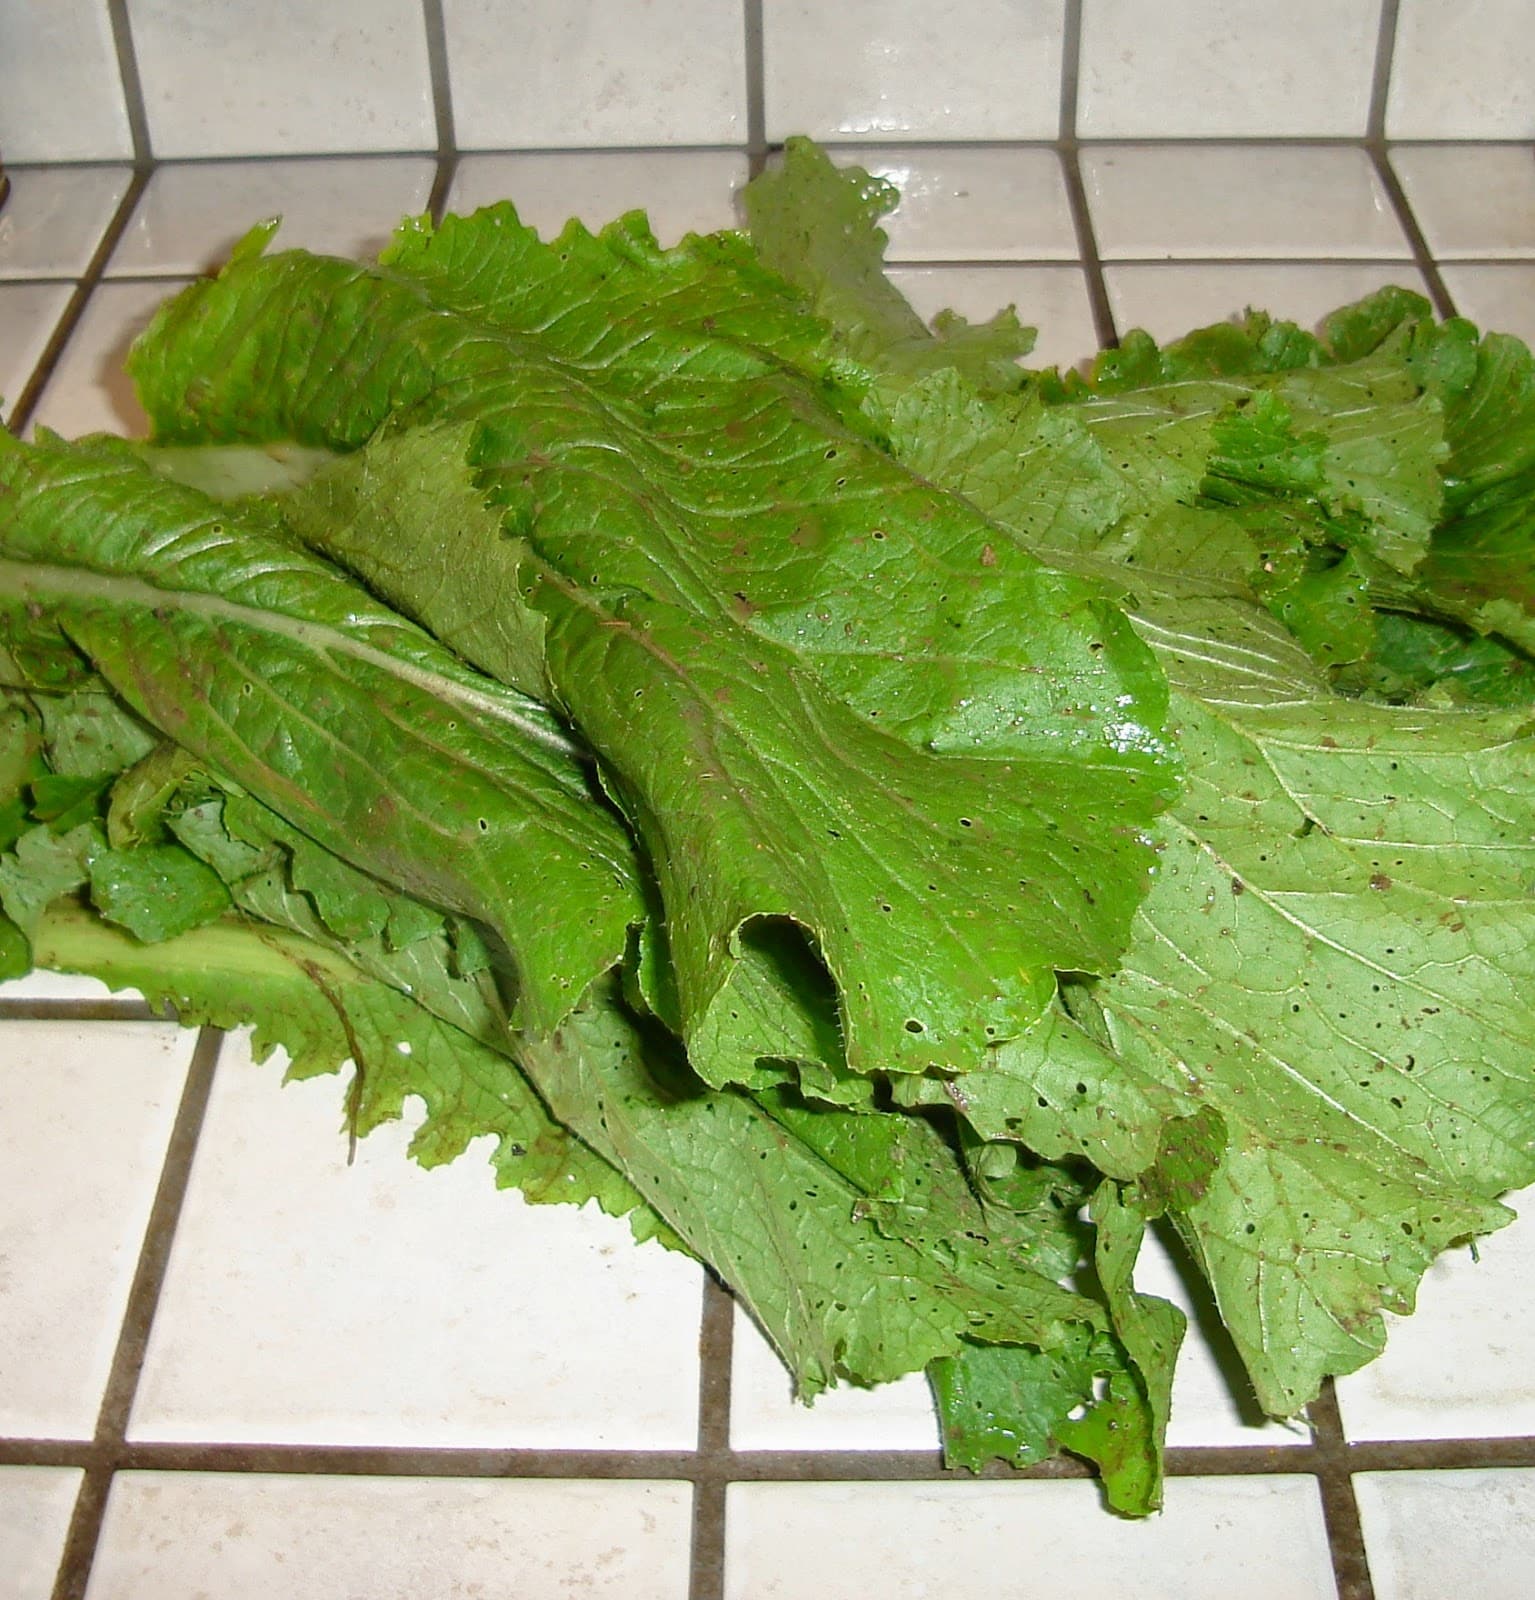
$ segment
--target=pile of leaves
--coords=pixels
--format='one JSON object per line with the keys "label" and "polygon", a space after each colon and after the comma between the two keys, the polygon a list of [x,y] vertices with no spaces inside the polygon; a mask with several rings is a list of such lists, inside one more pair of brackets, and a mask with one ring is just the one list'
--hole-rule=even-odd
{"label": "pile of leaves", "polygon": [[709,1264],[750,1309],[808,1398],[838,1380],[870,1385],[926,1368],[952,1463],[1034,1462],[1061,1448],[1096,1462],[1114,1508],[1153,1510],[1182,1314],[1132,1282],[1144,1230],[1161,1217],[1210,1288],[1263,1409],[1286,1417],[1375,1354],[1436,1254],[1510,1220],[1498,1196],[1535,1180],[1535,566],[1535,365],[1525,347],[1387,290],[1308,331],[1255,313],[1163,347],[1135,333],[1084,376],[1025,367],[1031,335],[1011,316],[923,325],[882,274],[887,187],[799,142],[745,196],[750,228],[659,249],[640,214],[542,243],[507,204],[441,223],[407,220],[376,265],[266,250],[270,225],[164,307],[129,359],[154,439],[0,442],[0,971],[85,971],[287,1052],[296,1075],[354,1066],[346,1113],[355,1134],[425,1102],[414,1153],[432,1164],[491,1133],[498,1179],[538,1201],[591,1201]]}

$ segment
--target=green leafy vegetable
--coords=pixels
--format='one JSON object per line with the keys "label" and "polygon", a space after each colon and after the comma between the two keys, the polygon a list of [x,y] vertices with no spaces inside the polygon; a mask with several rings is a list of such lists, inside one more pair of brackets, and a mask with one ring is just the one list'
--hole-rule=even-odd
{"label": "green leafy vegetable", "polygon": [[796,140],[745,196],[751,230],[658,247],[639,213],[543,242],[506,204],[465,218],[407,220],[378,265],[266,251],[270,227],[163,309],[130,358],[156,439],[0,441],[0,977],[40,964],[90,972],[289,1054],[294,1074],[354,1068],[345,1113],[354,1136],[423,1102],[414,1153],[435,1163],[492,1134],[497,1179],[541,1200],[592,1201],[717,1270],[764,1329],[803,1395],[928,1369],[953,1465],[1030,1464],[1065,1449],[1096,1464],[1114,1510],[1156,1510],[1182,1314],[1134,1285],[1146,1224],[1166,1217],[1209,1286],[1262,1408],[1285,1417],[1375,1354],[1438,1252],[1509,1222],[1501,1197],[1535,1173],[1535,364],[1526,348],[1387,289],[1309,331],[1255,312],[1162,346],[1136,332],[1082,373],[1029,372],[1017,317],[924,326],[882,273],[890,187]]}

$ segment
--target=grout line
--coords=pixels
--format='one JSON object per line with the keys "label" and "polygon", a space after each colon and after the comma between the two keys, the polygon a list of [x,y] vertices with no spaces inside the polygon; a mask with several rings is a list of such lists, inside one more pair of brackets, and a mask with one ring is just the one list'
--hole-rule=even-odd
{"label": "grout line", "polygon": [[1082,28],[1082,0],[1066,0],[1063,22],[1060,111],[1056,145],[1090,305],[1096,340],[1100,348],[1114,347],[1119,342],[1081,171],[1077,130]]}
{"label": "grout line", "polygon": [[1376,1600],[1352,1479],[1350,1456],[1343,1432],[1333,1383],[1329,1378],[1308,1410],[1313,1429],[1314,1451],[1325,1522],[1339,1600]]}
{"label": "grout line", "polygon": [[447,208],[453,184],[459,168],[460,157],[457,151],[446,151],[438,156],[433,181],[426,208],[434,226],[440,225]]}
{"label": "grout line", "polygon": [[134,165],[146,169],[153,165],[154,159],[148,116],[137,58],[127,0],[105,0],[111,30],[133,151]]}
{"label": "grout line", "polygon": [[438,155],[443,156],[456,151],[457,147],[446,29],[442,0],[421,0],[430,79]]}
{"label": "grout line", "polygon": [[89,262],[29,378],[22,388],[6,424],[10,431],[18,437],[23,433],[69,341],[79,324],[89,299],[101,280],[107,265],[150,179],[153,167],[136,167],[114,214],[103,233]]}
{"label": "grout line", "polygon": [[122,1460],[129,1419],[207,1105],[223,1035],[207,1027],[199,1031],[151,1209],[85,1468],[85,1478],[74,1509],[52,1593],[52,1600],[80,1600],[89,1581],[114,1473]]}
{"label": "grout line", "polygon": [[1117,346],[1118,339],[1102,261],[1098,253],[1096,237],[1081,173],[1077,149],[1074,143],[1062,143],[1060,157],[1072,222],[1076,232],[1096,338],[1101,349]]}
{"label": "grout line", "polygon": [[1366,136],[1371,142],[1384,143],[1385,125],[1396,46],[1400,7],[1400,0],[1382,0],[1367,118]]}
{"label": "grout line", "polygon": [[158,1010],[142,1000],[108,998],[0,999],[0,1022],[65,1021],[86,1023],[109,1022],[177,1022],[176,1014],[168,1006]]}
{"label": "grout line", "polygon": [[1455,305],[1402,185],[1382,144],[1372,143],[1367,147],[1377,175],[1395,212],[1398,221],[1409,241],[1414,261],[1424,278],[1437,313],[1442,317],[1453,317],[1456,313]]}
{"label": "grout line", "polygon": [[700,1377],[698,1443],[694,1467],[689,1600],[722,1600],[726,1547],[726,1494],[731,1477],[729,1436],[734,1316],[734,1299],[712,1273],[705,1272],[699,1336]]}
{"label": "grout line", "polygon": [[441,224],[459,161],[446,29],[442,0],[422,0],[423,24],[427,48],[437,147],[437,163],[426,209],[434,225]]}
{"label": "grout line", "polygon": [[1082,29],[1082,0],[1065,0],[1062,30],[1062,56],[1058,134],[1058,143],[1075,145],[1077,137]]}
{"label": "grout line", "polygon": [[[369,1446],[245,1442],[144,1441],[124,1443],[115,1457],[117,1468],[161,1472],[258,1472],[284,1475],[538,1479],[582,1477],[598,1480],[737,1481],[906,1482],[965,1483],[979,1479],[1009,1481],[1093,1477],[1090,1467],[1066,1455],[1025,1469],[993,1463],[977,1474],[945,1467],[938,1452],[876,1449],[723,1451],[709,1462],[698,1449],[487,1448],[472,1446]],[[1339,1456],[1349,1474],[1433,1471],[1451,1472],[1535,1466],[1535,1436],[1410,1439],[1342,1444]],[[1166,1452],[1166,1477],[1319,1476],[1321,1465],[1314,1445],[1175,1446]],[[92,1440],[0,1437],[0,1466],[89,1467],[97,1455]]]}
{"label": "grout line", "polygon": [[762,0],[743,0],[743,22],[747,153],[749,179],[759,176],[765,167],[768,150],[765,128],[765,45]]}

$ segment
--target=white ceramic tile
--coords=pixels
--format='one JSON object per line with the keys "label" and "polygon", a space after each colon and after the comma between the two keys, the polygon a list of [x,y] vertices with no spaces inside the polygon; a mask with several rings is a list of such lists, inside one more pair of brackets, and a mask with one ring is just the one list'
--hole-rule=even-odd
{"label": "white ceramic tile", "polygon": [[867,1390],[844,1384],[822,1393],[810,1406],[795,1401],[789,1374],[755,1323],[738,1306],[734,1322],[730,1430],[731,1446],[738,1450],[938,1450],[941,1440],[933,1398],[923,1373]]}
{"label": "white ceramic tile", "polygon": [[1512,333],[1535,346],[1535,263],[1447,264],[1442,270],[1442,276],[1458,311],[1487,329]]}
{"label": "white ceramic tile", "polygon": [[1279,7],[1266,0],[1163,0],[1153,7],[1142,0],[1084,0],[1078,131],[1088,137],[1175,137],[1359,135],[1365,132],[1380,8],[1377,0],[1289,0]]}
{"label": "white ceramic tile", "polygon": [[1058,128],[1064,0],[969,0],[961,12],[915,0],[847,0],[831,7],[812,0],[764,0],[765,121],[770,139],[801,133],[823,138],[1052,139]]}
{"label": "white ceramic tile", "polygon": [[168,1024],[68,1023],[6,1019],[0,1061],[0,1294],[0,1436],[87,1438],[91,1437],[195,1035]]}
{"label": "white ceramic tile", "polygon": [[54,1577],[83,1473],[76,1469],[29,1466],[0,1466],[0,1568],[8,1600],[47,1600],[53,1590]]}
{"label": "white ceramic tile", "polygon": [[0,214],[0,279],[78,276],[84,271],[127,187],[130,170],[122,166],[23,168],[11,172],[12,191]]}
{"label": "white ceramic tile", "polygon": [[1054,150],[928,146],[837,147],[833,153],[838,164],[856,164],[894,184],[901,192],[900,204],[881,224],[889,236],[888,258],[898,261],[1076,260],[1078,247],[1061,167]]}
{"label": "white ceramic tile", "polygon": [[8,415],[35,366],[72,293],[72,286],[67,284],[0,283],[0,417]]}
{"label": "white ceramic tile", "polygon": [[1535,151],[1528,145],[1484,145],[1398,146],[1390,157],[1432,254],[1438,259],[1458,258],[1535,257]]}
{"label": "white ceramic tile", "polygon": [[1106,1513],[1096,1486],[1086,1481],[735,1484],[728,1491],[725,1595],[731,1600],[913,1600],[982,1593],[1115,1595],[1118,1600],[1216,1600],[1333,1600],[1335,1593],[1320,1502],[1312,1477],[1256,1477],[1172,1479],[1162,1516],[1134,1523]]}
{"label": "white ceramic tile", "polygon": [[449,196],[449,210],[463,212],[510,198],[522,219],[548,240],[574,215],[593,230],[634,208],[646,209],[659,242],[671,246],[689,231],[706,232],[741,226],[734,198],[747,179],[745,154],[730,152],[594,152],[469,155],[461,159]]}
{"label": "white ceramic tile", "polygon": [[1524,139],[1535,137],[1535,23],[1528,0],[1401,0],[1385,127],[1391,138],[1451,139],[1455,138]]}
{"label": "white ceramic tile", "polygon": [[1108,145],[1083,151],[1082,170],[1099,249],[1105,260],[1242,256],[1294,258],[1406,256],[1410,247],[1368,157],[1359,148],[1243,145],[1181,146]]}
{"label": "white ceramic tile", "polygon": [[711,0],[570,0],[556,7],[531,0],[444,0],[444,13],[457,142],[464,149],[659,144],[714,144],[744,141],[746,130],[744,27],[740,7]]}
{"label": "white ceramic tile", "polygon": [[385,156],[327,160],[222,161],[163,165],[156,171],[107,266],[107,275],[194,274],[220,265],[243,234],[258,221],[280,215],[283,223],[269,249],[299,248],[354,257],[377,255],[403,215],[425,210],[436,166],[429,157]]}
{"label": "white ceramic tile", "polygon": [[1416,1313],[1407,1318],[1389,1317],[1389,1337],[1385,1354],[1359,1372],[1336,1383],[1345,1429],[1353,1439],[1488,1437],[1535,1434],[1535,1216],[1535,1191],[1527,1190],[1509,1201],[1525,1217],[1478,1243],[1478,1260],[1467,1250],[1447,1252],[1431,1266],[1420,1288]]}
{"label": "white ceramic tile", "polygon": [[691,1498],[688,1484],[671,1482],[377,1478],[134,1472],[116,1475],[87,1592],[88,1600],[269,1600],[424,1600],[433,1597],[515,1596],[517,1600],[686,1600]]}
{"label": "white ceramic tile", "polygon": [[88,160],[132,155],[132,146],[107,7],[98,0],[33,0],[29,3],[5,5],[0,12],[0,150],[10,162]]}
{"label": "white ceramic tile", "polygon": [[911,266],[893,268],[888,275],[924,319],[930,320],[940,311],[950,307],[973,321],[984,321],[1005,305],[1013,304],[1023,324],[1038,328],[1036,348],[1025,360],[1031,366],[1073,365],[1092,355],[1098,346],[1083,272],[1076,266],[1024,265],[971,267]]}
{"label": "white ceramic tile", "polygon": [[103,283],[96,288],[42,395],[32,421],[71,437],[96,430],[137,437],[147,433],[147,423],[123,368],[131,342],[147,324],[157,307],[183,285],[173,279],[155,283]]}
{"label": "white ceramic tile", "polygon": [[1376,1600],[1442,1600],[1455,1595],[1474,1596],[1474,1600],[1528,1600],[1535,1582],[1535,1472],[1525,1468],[1449,1471],[1414,1471],[1357,1475],[1353,1480]]}
{"label": "white ceramic tile", "polygon": [[701,1270],[657,1245],[636,1246],[626,1224],[589,1208],[529,1207],[514,1193],[495,1190],[483,1140],[456,1162],[428,1173],[406,1159],[407,1128],[396,1123],[361,1141],[351,1168],[340,1126],[344,1089],[336,1077],[283,1086],[276,1063],[252,1066],[243,1034],[225,1045],[129,1427],[132,1439],[255,1440],[322,1443],[690,1449],[696,1437]]}
{"label": "white ceramic tile", "polygon": [[1297,1446],[1310,1444],[1310,1432],[1302,1424],[1267,1423],[1258,1407],[1250,1385],[1223,1330],[1215,1334],[1216,1344],[1206,1337],[1206,1330],[1218,1328],[1218,1315],[1207,1292],[1197,1298],[1190,1291],[1163,1240],[1154,1233],[1147,1236],[1136,1265],[1135,1278],[1137,1289],[1169,1299],[1184,1311],[1190,1322],[1177,1364],[1167,1441],[1169,1446]]}
{"label": "white ceramic tile", "polygon": [[242,0],[204,0],[192,7],[179,0],[127,0],[153,148],[159,158],[431,149],[436,141],[425,34],[419,0],[328,0],[320,7],[303,0],[267,0],[255,11]]}
{"label": "white ceramic tile", "polygon": [[1330,312],[1390,283],[1425,292],[1420,274],[1411,262],[1379,262],[1363,263],[1187,263],[1159,265],[1109,265],[1104,272],[1115,323],[1121,334],[1135,327],[1145,328],[1161,341],[1175,338],[1197,327],[1239,317],[1250,306],[1313,328]]}

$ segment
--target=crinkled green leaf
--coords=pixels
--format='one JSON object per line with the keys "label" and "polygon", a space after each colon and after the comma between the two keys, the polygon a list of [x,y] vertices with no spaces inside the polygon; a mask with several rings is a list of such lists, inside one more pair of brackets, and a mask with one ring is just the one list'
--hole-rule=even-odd
{"label": "crinkled green leaf", "polygon": [[[241,262],[165,311],[134,358],[156,426],[169,437],[292,436],[338,448],[360,445],[387,419],[478,423],[471,466],[504,510],[500,593],[545,618],[545,671],[560,708],[592,748],[657,870],[684,1037],[696,1044],[730,994],[742,931],[757,918],[788,918],[802,929],[837,982],[848,1063],[861,1071],[970,1070],[987,1044],[1025,1028],[1049,999],[1055,965],[1101,971],[1113,961],[1146,864],[1137,830],[1168,798],[1167,754],[1157,739],[1160,683],[1110,605],[1004,542],[963,502],[935,491],[843,428],[814,391],[747,351],[708,352],[727,368],[728,384],[693,370],[669,384],[652,359],[626,351],[577,367],[561,334],[550,349],[514,305],[487,318],[447,309],[477,291],[476,261],[494,278],[504,249],[529,270],[558,271],[558,250],[533,247],[493,213],[393,254],[388,276],[300,256]],[[918,944],[945,952],[942,971],[914,967]],[[219,385],[183,381],[191,371],[222,373]]]}
{"label": "crinkled green leaf", "polygon": [[82,822],[61,834],[45,823],[31,827],[17,839],[13,848],[0,857],[0,909],[25,936],[31,938],[43,912],[56,900],[84,886],[88,880],[90,860],[106,843],[102,829],[96,822]]}
{"label": "crinkled green leaf", "polygon": [[1025,378],[1016,363],[1034,347],[1035,330],[1021,326],[1011,306],[978,327],[949,312],[929,330],[883,273],[887,237],[878,221],[900,203],[896,187],[856,166],[839,168],[807,138],[789,139],[780,165],[761,174],[742,193],[753,245],[765,264],[805,291],[849,357],[880,376],[914,377],[934,369],[955,367],[988,390],[1016,389]]}
{"label": "crinkled green leaf", "polygon": [[217,919],[230,907],[230,896],[218,876],[194,855],[177,845],[163,844],[97,851],[89,863],[91,902],[107,921],[126,929],[142,942],[151,943],[182,935]]}
{"label": "crinkled green leaf", "polygon": [[592,802],[584,774],[541,709],[463,667],[444,650],[327,565],[243,522],[238,511],[155,475],[124,448],[11,444],[0,449],[0,605],[64,628],[141,717],[267,802],[293,825],[356,864],[382,873],[411,894],[480,918],[506,946],[517,969],[520,1011],[531,1026],[550,1026],[594,978],[622,955],[629,921],[639,914],[627,839],[618,823]]}
{"label": "crinkled green leaf", "polygon": [[[1105,1326],[1102,1309],[1029,1268],[1025,1250],[991,1252],[964,1230],[976,1207],[946,1216],[919,1204],[911,1218],[898,1206],[868,1217],[866,1192],[747,1096],[704,1090],[661,1034],[640,1031],[613,1000],[598,991],[550,1040],[529,1042],[523,1062],[554,1114],[624,1171],[685,1242],[718,1270],[755,1316],[809,1398],[840,1378],[862,1383],[883,1382],[958,1350],[965,1339],[1025,1343],[1053,1349],[1074,1325]],[[920,1195],[930,1160],[937,1174],[952,1168],[953,1156],[934,1133],[903,1181]],[[1026,1218],[1011,1225],[1026,1234]]]}

